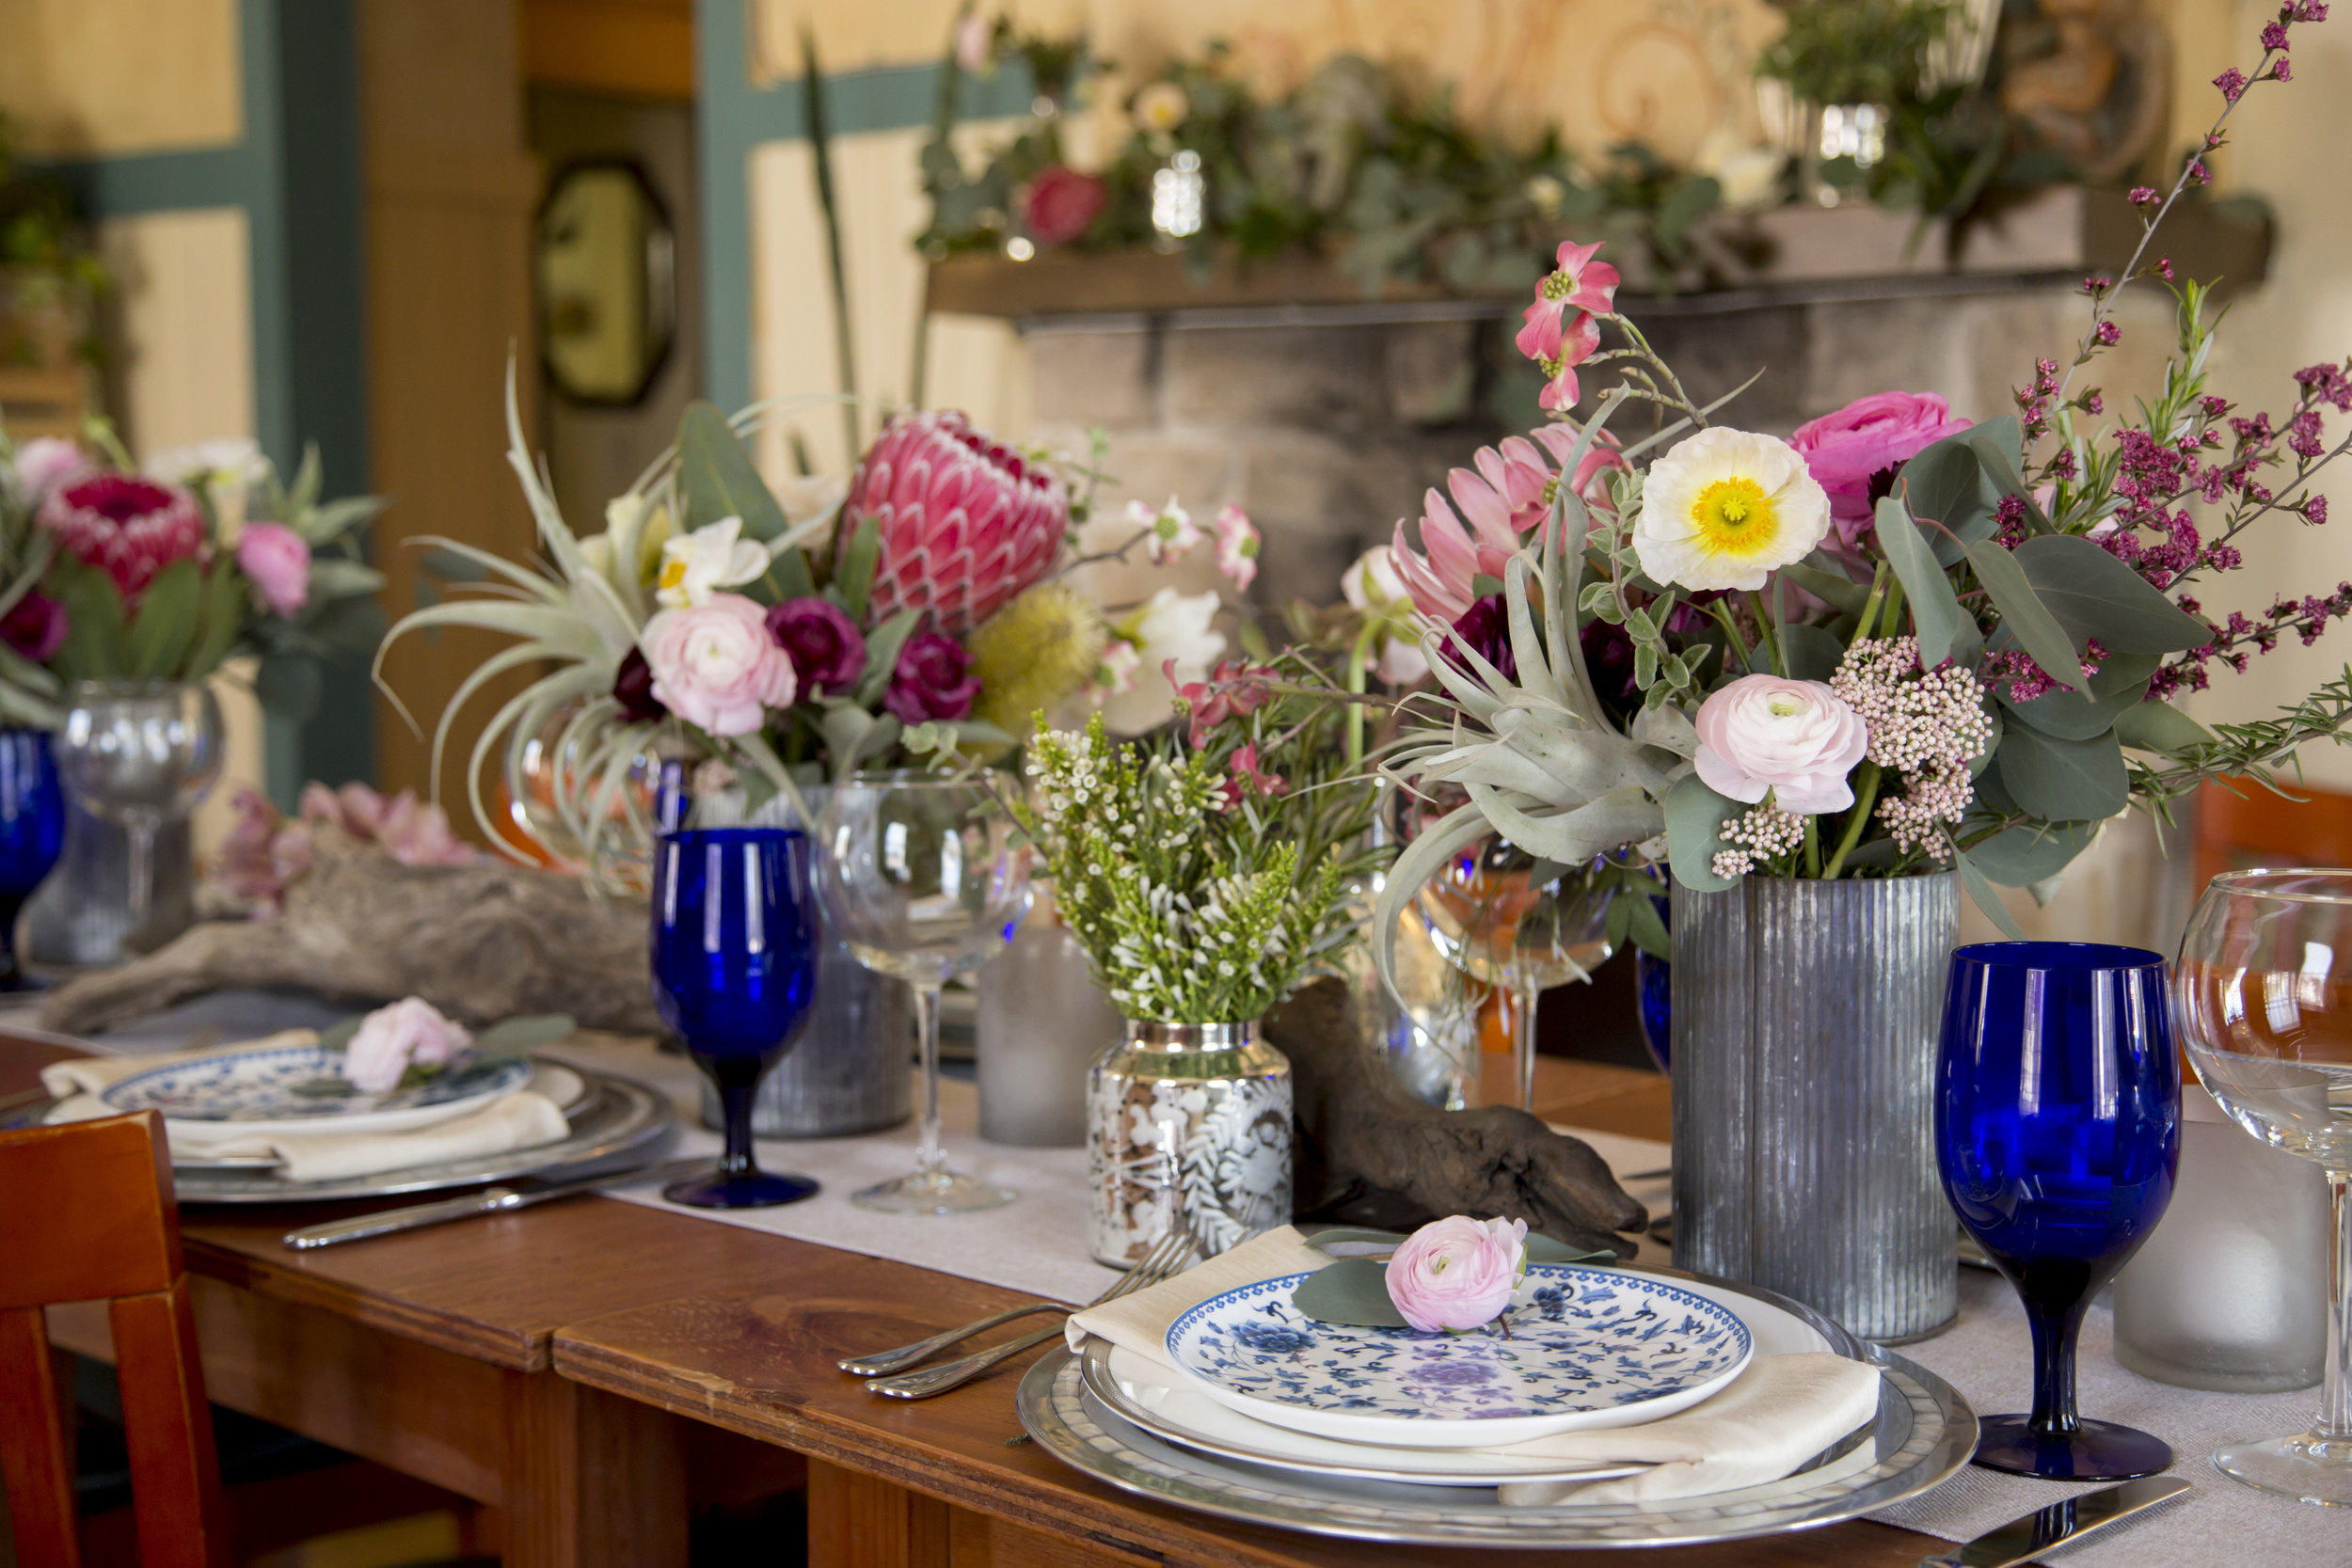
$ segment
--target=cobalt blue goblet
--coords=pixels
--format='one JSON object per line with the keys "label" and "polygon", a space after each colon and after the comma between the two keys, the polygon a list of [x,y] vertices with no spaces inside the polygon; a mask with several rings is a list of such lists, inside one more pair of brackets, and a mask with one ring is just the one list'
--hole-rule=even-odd
{"label": "cobalt blue goblet", "polygon": [[41,730],[0,729],[0,992],[26,988],[14,947],[15,919],[24,900],[41,884],[56,863],[62,850],[66,805],[65,795],[53,760],[50,736]]}
{"label": "cobalt blue goblet", "polygon": [[1952,955],[1941,1041],[1935,1133],[1945,1191],[1963,1223],[2022,1297],[2031,1326],[2035,1371],[2033,1412],[1984,1418],[1975,1463],[1991,1468],[2054,1479],[2112,1481],[2153,1473],[2172,1463],[2170,1448],[2144,1431],[2079,1418],[2075,1406],[2075,1342],[2089,1303],[2153,1230],[2169,1200],[2178,1159],[2179,1071],[2161,956],[2131,947],[2058,942],[2002,942],[1963,946]]}
{"label": "cobalt blue goblet", "polygon": [[773,1207],[807,1198],[819,1187],[807,1177],[761,1173],[755,1163],[751,1124],[755,1089],[762,1076],[791,1048],[812,1007],[818,955],[808,840],[800,831],[775,828],[727,828],[669,832],[657,842],[652,896],[651,961],[657,1010],[717,1089],[724,1111],[724,1151],[713,1174],[675,1183],[663,1192],[668,1200],[700,1208]]}

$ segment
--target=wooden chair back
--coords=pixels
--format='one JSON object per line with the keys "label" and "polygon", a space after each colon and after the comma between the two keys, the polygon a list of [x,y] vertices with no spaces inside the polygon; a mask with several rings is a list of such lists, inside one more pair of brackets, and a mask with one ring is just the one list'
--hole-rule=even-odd
{"label": "wooden chair back", "polygon": [[2253,781],[2239,779],[2206,784],[2197,794],[2193,900],[2217,874],[2263,865],[2352,867],[2352,796],[2291,784],[2289,787],[2300,800],[2286,800]]}
{"label": "wooden chair back", "polygon": [[5,1481],[18,1560],[27,1568],[79,1568],[74,1463],[42,1310],[48,1304],[108,1300],[120,1389],[142,1568],[226,1568],[229,1541],[210,1413],[204,1389],[161,1117],[151,1112],[0,1133],[0,1480]]}

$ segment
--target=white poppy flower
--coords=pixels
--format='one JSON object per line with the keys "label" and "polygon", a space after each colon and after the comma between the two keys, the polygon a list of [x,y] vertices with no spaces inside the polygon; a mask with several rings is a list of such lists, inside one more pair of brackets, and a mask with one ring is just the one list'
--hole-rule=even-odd
{"label": "white poppy flower", "polygon": [[749,582],[763,575],[770,562],[766,549],[756,542],[740,540],[741,519],[728,515],[690,533],[673,536],[663,543],[656,599],[666,608],[681,609],[704,604],[717,591]]}
{"label": "white poppy flower", "polygon": [[1830,500],[1796,450],[1775,437],[1715,426],[1680,442],[1651,467],[1632,538],[1642,569],[1654,582],[1689,590],[1761,589],[1771,571],[1801,560],[1819,545],[1831,527]]}

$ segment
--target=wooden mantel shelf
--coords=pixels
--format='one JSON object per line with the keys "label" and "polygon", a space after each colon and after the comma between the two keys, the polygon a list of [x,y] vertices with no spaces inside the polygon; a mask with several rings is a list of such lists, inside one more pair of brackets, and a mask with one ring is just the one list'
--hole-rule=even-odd
{"label": "wooden mantel shelf", "polygon": [[[1626,300],[1634,313],[1762,308],[1811,299],[1929,293],[1994,292],[2120,270],[2139,239],[2139,219],[2119,193],[2058,186],[1969,233],[1956,261],[1947,261],[1947,233],[1939,222],[1912,247],[1913,219],[1867,204],[1830,209],[1796,207],[1710,219],[1707,248],[1728,273],[1724,289]],[[1429,283],[1391,283],[1373,296],[1327,257],[1298,252],[1253,261],[1222,259],[1204,279],[1190,277],[1184,257],[1142,250],[1105,254],[1051,249],[1025,262],[980,253],[951,258],[930,267],[927,310],[1041,323],[1056,317],[1138,314],[1177,317],[1276,311],[1407,319],[1426,315],[1480,316],[1517,313],[1525,295],[1466,297]],[[2175,213],[2157,243],[2180,275],[2243,287],[2265,277],[2271,239],[2269,223],[2198,202]]]}

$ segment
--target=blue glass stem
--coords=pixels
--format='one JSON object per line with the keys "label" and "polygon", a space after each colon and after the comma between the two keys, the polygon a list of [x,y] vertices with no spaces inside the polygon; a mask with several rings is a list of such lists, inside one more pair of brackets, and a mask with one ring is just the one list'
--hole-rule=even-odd
{"label": "blue glass stem", "polygon": [[[2017,1281],[2031,1328],[2036,1378],[2029,1429],[2040,1438],[2072,1437],[2082,1431],[2076,1409],[2076,1348],[2079,1330],[2090,1292],[2087,1268],[2074,1259],[2052,1259],[2027,1265]],[[2052,1274],[2073,1274],[2076,1279],[2050,1278]]]}
{"label": "blue glass stem", "polygon": [[767,1062],[759,1055],[724,1055],[705,1058],[708,1071],[718,1090],[723,1105],[724,1148],[718,1164],[720,1176],[730,1180],[756,1174],[752,1120],[755,1092]]}

